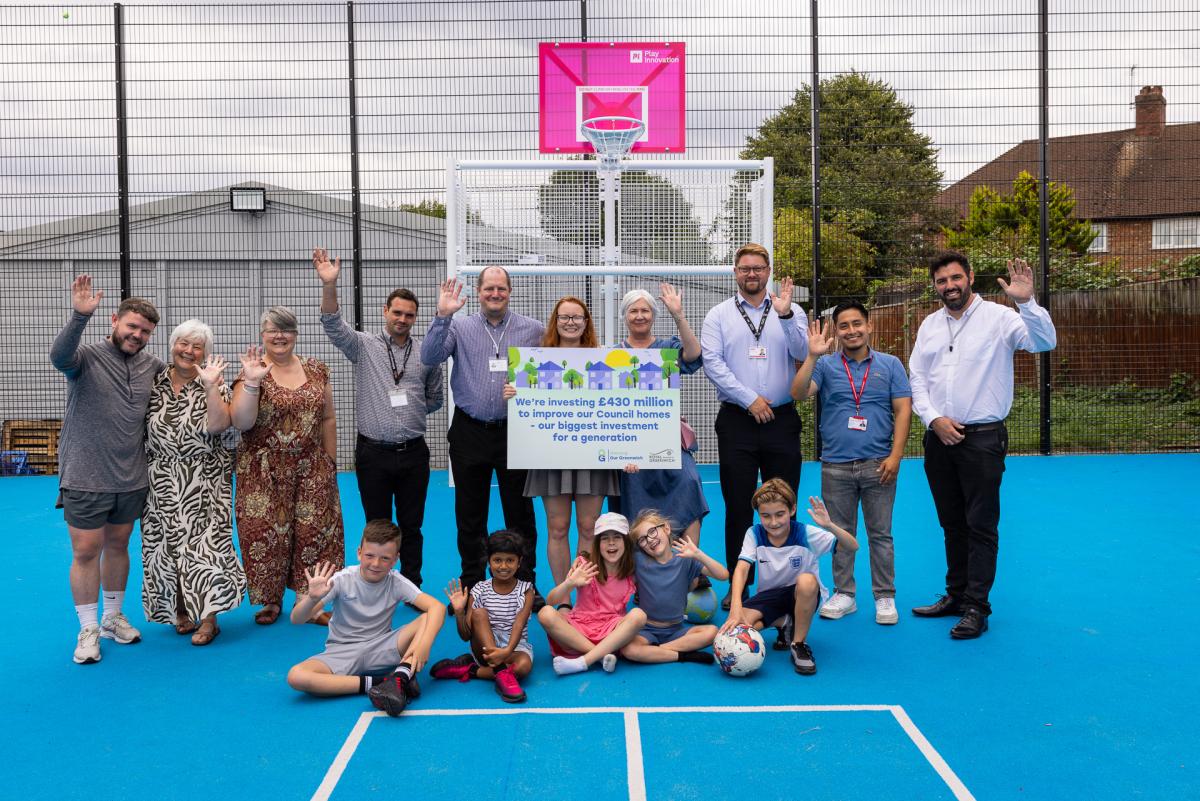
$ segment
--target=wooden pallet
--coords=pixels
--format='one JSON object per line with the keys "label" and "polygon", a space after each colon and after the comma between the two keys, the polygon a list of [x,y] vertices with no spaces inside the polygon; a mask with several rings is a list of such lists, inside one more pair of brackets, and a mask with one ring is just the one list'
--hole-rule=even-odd
{"label": "wooden pallet", "polygon": [[56,419],[9,419],[3,423],[2,446],[0,450],[9,451],[22,451],[27,454],[28,464],[41,474],[56,474],[58,470],[58,441],[63,421]]}

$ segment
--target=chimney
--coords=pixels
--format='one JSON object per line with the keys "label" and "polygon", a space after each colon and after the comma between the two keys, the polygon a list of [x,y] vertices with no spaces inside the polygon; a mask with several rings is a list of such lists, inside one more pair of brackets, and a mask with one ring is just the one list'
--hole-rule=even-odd
{"label": "chimney", "polygon": [[1136,118],[1135,136],[1161,136],[1166,126],[1166,103],[1161,86],[1144,86],[1135,99]]}

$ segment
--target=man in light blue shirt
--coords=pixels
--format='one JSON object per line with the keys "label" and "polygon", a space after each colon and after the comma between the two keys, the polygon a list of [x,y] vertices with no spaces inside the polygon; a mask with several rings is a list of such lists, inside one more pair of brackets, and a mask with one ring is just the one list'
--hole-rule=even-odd
{"label": "man in light blue shirt", "polygon": [[[736,567],[744,535],[753,521],[752,496],[761,479],[782,478],[796,491],[801,469],[800,442],[801,422],[789,393],[797,363],[808,355],[807,323],[804,311],[791,301],[792,281],[784,277],[778,295],[769,295],[770,267],[769,254],[763,246],[751,243],[737,250],[733,274],[739,291],[710,310],[704,321],[701,339],[705,374],[716,388],[721,407],[714,426],[718,437],[721,486],[726,508],[725,536],[726,564],[731,571]],[[730,597],[726,594],[721,608],[729,610]],[[752,571],[746,583],[754,581]]]}
{"label": "man in light blue shirt", "polygon": [[[870,545],[870,564],[877,623],[889,626],[899,621],[895,605],[894,552],[891,528],[897,473],[908,435],[912,412],[911,389],[902,363],[895,356],[870,349],[871,325],[867,309],[855,300],[839,304],[823,328],[817,320],[810,326],[809,339],[810,352],[793,381],[793,396],[799,401],[819,393],[822,473],[822,496],[832,520],[855,537],[860,500]],[[836,593],[820,607],[820,616],[834,620],[856,611],[853,552],[841,548],[832,557]]]}

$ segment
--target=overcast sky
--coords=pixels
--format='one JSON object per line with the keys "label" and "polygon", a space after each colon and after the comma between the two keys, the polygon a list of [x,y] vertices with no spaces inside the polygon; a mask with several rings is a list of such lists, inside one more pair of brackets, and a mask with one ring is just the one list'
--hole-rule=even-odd
{"label": "overcast sky", "polygon": [[[350,192],[345,5],[157,5],[126,6],[126,67],[133,202],[256,180],[334,195]],[[580,39],[578,0],[523,0],[516,2],[357,3],[357,63],[364,200],[376,204],[440,197],[447,158],[525,158],[537,155],[537,43]],[[865,0],[822,4],[820,52],[823,75],[855,69],[890,83],[915,110],[915,126],[934,140],[946,182],[958,179],[1020,141],[1038,136],[1036,0],[996,2]],[[0,2],[0,24],[11,34],[0,60],[0,231],[116,206],[112,6],[27,6]],[[797,0],[675,0],[589,0],[589,40],[685,41],[688,55],[688,154],[692,158],[733,158],[758,125],[810,79],[808,4]],[[1200,121],[1200,7],[1189,1],[1051,0],[1051,136],[1133,127],[1132,97],[1143,84],[1163,85],[1169,123]]]}

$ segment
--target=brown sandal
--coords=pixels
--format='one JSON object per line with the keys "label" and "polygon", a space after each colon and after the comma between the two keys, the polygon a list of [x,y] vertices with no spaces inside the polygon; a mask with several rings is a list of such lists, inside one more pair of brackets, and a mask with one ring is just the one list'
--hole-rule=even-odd
{"label": "brown sandal", "polygon": [[174,625],[174,629],[177,634],[182,636],[195,632],[197,628],[196,622],[182,615],[177,615],[176,621]]}
{"label": "brown sandal", "polygon": [[205,646],[211,643],[220,633],[220,628],[213,619],[211,626],[206,628],[203,623],[191,637],[191,642],[193,646]]}
{"label": "brown sandal", "polygon": [[274,623],[278,620],[281,610],[279,604],[265,604],[255,615],[255,622],[260,625],[270,625]]}

